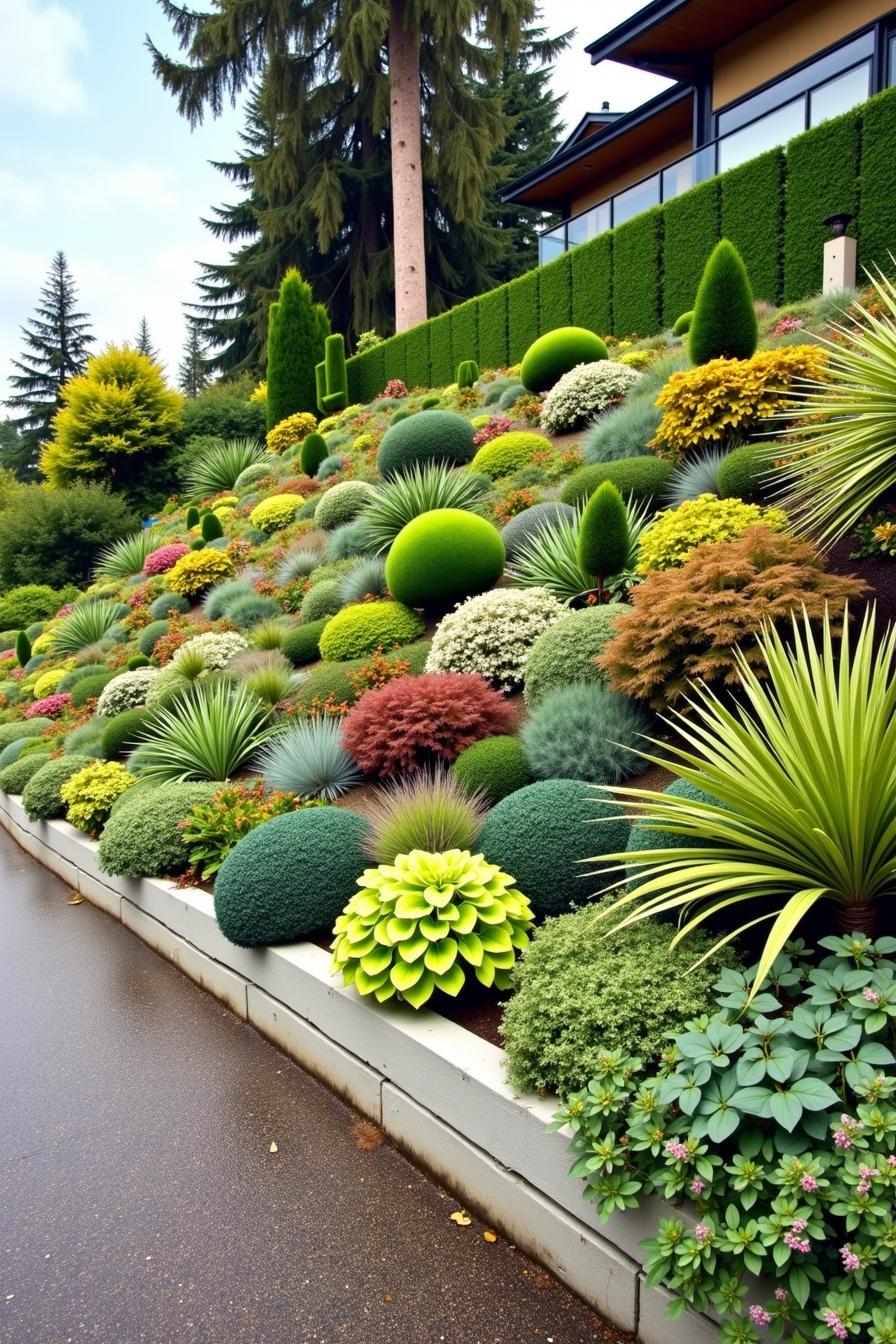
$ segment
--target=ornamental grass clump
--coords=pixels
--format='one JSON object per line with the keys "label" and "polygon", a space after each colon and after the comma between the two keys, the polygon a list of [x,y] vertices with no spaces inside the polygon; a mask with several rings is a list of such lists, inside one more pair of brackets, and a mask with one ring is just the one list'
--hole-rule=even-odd
{"label": "ornamental grass clump", "polygon": [[359,892],[353,896],[334,925],[333,970],[363,995],[372,995],[381,1003],[395,997],[415,1008],[421,1008],[437,990],[455,997],[463,989],[471,974],[485,987],[508,988],[515,959],[528,945],[533,916],[527,898],[514,888],[514,878],[466,849],[435,853],[418,850],[396,857],[395,863],[366,870],[358,880]]}
{"label": "ornamental grass clump", "polygon": [[436,509],[463,509],[479,513],[486,492],[480,480],[454,468],[448,462],[426,461],[414,465],[400,475],[375,488],[373,498],[364,509],[363,516],[370,549],[378,554],[387,550],[403,527],[421,514]]}
{"label": "ornamental grass clump", "polygon": [[276,730],[269,720],[267,710],[245,686],[220,680],[208,683],[199,682],[169,706],[163,705],[156,709],[131,758],[130,765],[139,774],[161,782],[194,779],[224,781],[250,760]]}
{"label": "ornamental grass clump", "polygon": [[616,784],[630,778],[642,769],[635,745],[651,726],[645,712],[631,701],[600,684],[574,684],[550,690],[534,709],[520,733],[530,771],[536,779],[562,778],[583,780],[597,784]]}
{"label": "ornamental grass clump", "polygon": [[522,681],[527,656],[536,639],[565,614],[565,606],[545,589],[534,587],[522,590],[498,589],[467,600],[441,621],[435,633],[426,666],[427,673],[479,673],[486,681],[507,693],[517,690]]}
{"label": "ornamental grass clump", "polygon": [[116,762],[97,761],[86,766],[63,783],[59,788],[60,797],[66,805],[66,818],[72,825],[94,837],[98,836],[109,815],[113,805],[122,794],[137,783],[136,777],[122,765]]}
{"label": "ornamental grass clump", "polygon": [[595,416],[621,404],[642,375],[628,366],[612,360],[603,359],[598,362],[579,365],[564,375],[545,397],[540,416],[540,424],[548,433],[559,434],[581,428]]}
{"label": "ornamental grass clump", "polygon": [[83,649],[99,643],[108,637],[122,617],[128,614],[129,608],[116,600],[105,598],[92,598],[77,604],[73,609],[54,630],[53,651],[55,655],[77,654]]}
{"label": "ornamental grass clump", "polygon": [[295,672],[290,662],[279,649],[252,650],[239,654],[228,666],[228,673],[260,700],[264,707],[271,711],[288,698],[301,682],[301,675]]}
{"label": "ornamental grass clump", "polygon": [[221,441],[211,446],[198,457],[191,462],[185,473],[185,485],[188,495],[199,501],[233,489],[241,474],[249,468],[260,468],[263,473],[267,456],[264,446],[256,440],[245,437]]}
{"label": "ornamental grass clump", "polygon": [[451,774],[440,767],[384,786],[361,802],[358,809],[371,825],[364,843],[365,852],[374,863],[394,863],[398,855],[420,849],[429,852],[441,852],[451,849],[470,849],[475,845],[487,808],[484,794],[466,789]]}
{"label": "ornamental grass clump", "polygon": [[258,760],[258,769],[268,789],[291,792],[304,799],[317,798],[332,802],[363,782],[363,774],[341,741],[341,724],[336,717],[311,717],[288,726],[268,745]]}
{"label": "ornamental grass clump", "polygon": [[95,579],[121,579],[128,578],[143,571],[148,558],[160,545],[160,528],[145,528],[140,531],[124,537],[108,545],[101,551],[93,572]]}

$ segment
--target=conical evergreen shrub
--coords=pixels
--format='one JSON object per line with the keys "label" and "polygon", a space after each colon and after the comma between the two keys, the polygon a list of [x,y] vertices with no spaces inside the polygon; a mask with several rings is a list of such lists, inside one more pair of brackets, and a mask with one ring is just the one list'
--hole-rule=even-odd
{"label": "conical evergreen shrub", "polygon": [[577,552],[579,563],[585,573],[596,577],[598,590],[603,593],[605,580],[623,570],[628,562],[630,546],[630,533],[627,508],[618,488],[609,481],[604,481],[593,493],[586,506],[579,529]]}
{"label": "conical evergreen shrub", "polygon": [[749,359],[755,352],[758,341],[758,326],[748,274],[739,252],[729,240],[722,238],[710,255],[701,278],[688,334],[688,347],[692,364],[699,365],[716,358]]}
{"label": "conical evergreen shrub", "polygon": [[302,440],[300,448],[300,464],[303,472],[310,477],[316,476],[318,468],[328,455],[327,445],[324,436],[316,431],[312,431]]}
{"label": "conical evergreen shrub", "polygon": [[311,288],[297,269],[293,268],[286,273],[281,284],[278,303],[271,306],[269,318],[266,411],[269,430],[289,416],[299,412],[316,413],[315,365],[323,359],[325,338],[330,332],[325,310],[314,302]]}

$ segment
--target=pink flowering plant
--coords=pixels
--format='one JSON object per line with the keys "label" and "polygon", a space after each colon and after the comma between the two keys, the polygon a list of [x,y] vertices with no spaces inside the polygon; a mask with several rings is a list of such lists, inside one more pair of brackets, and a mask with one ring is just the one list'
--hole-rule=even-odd
{"label": "pink flowering plant", "polygon": [[24,712],[24,718],[30,718],[39,717],[56,718],[71,705],[71,695],[67,693],[55,693],[38,700],[26,708]]}
{"label": "pink flowering plant", "polygon": [[165,573],[173,567],[177,560],[189,552],[190,547],[182,543],[169,543],[151,552],[145,559],[142,571],[144,575],[151,576]]}
{"label": "pink flowering plant", "polygon": [[658,1074],[647,1075],[639,1060],[608,1052],[588,1087],[569,1098],[553,1124],[572,1128],[573,1175],[582,1179],[603,1220],[656,1194],[688,1210],[660,1222],[656,1236],[645,1242],[647,1282],[675,1293],[669,1316],[681,1315],[686,1305],[717,1316],[724,1344],[758,1344],[765,1339],[804,1344],[835,1340],[896,1344],[896,960],[896,939],[852,935],[822,939],[825,958],[813,965],[803,943],[788,944],[751,1000],[754,971],[725,970],[716,984],[716,1014],[691,1022],[664,1053]]}

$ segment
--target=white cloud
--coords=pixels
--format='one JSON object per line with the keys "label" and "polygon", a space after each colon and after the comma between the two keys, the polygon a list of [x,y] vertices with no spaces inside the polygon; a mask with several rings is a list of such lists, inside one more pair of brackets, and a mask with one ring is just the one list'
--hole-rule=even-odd
{"label": "white cloud", "polygon": [[54,197],[68,209],[83,214],[99,211],[107,212],[112,206],[136,207],[142,212],[151,213],[176,206],[178,199],[171,172],[164,167],[138,162],[119,164],[101,160],[98,156],[89,156],[80,161],[69,160],[54,192]]}
{"label": "white cloud", "polygon": [[78,17],[53,0],[0,0],[0,30],[3,34],[0,49],[0,99],[15,102],[37,111],[58,116],[82,112],[87,108],[87,92],[72,67],[77,55],[88,47],[87,35]]}
{"label": "white cloud", "polygon": [[42,190],[35,184],[13,172],[0,168],[0,199],[17,214],[25,216],[34,214],[40,205],[42,198]]}

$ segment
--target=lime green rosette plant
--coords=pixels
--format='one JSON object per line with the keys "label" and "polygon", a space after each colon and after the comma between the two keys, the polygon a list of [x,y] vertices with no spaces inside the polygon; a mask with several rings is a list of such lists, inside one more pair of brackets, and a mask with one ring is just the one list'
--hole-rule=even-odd
{"label": "lime green rosette plant", "polygon": [[527,947],[534,914],[526,897],[514,887],[514,879],[480,855],[455,849],[440,853],[417,850],[396,857],[395,862],[366,870],[358,881],[359,888],[335,923],[332,970],[364,995],[374,995],[380,1003],[395,997],[419,1009],[438,990],[455,997],[466,984],[469,970],[482,985],[510,988],[510,973],[518,954]]}

